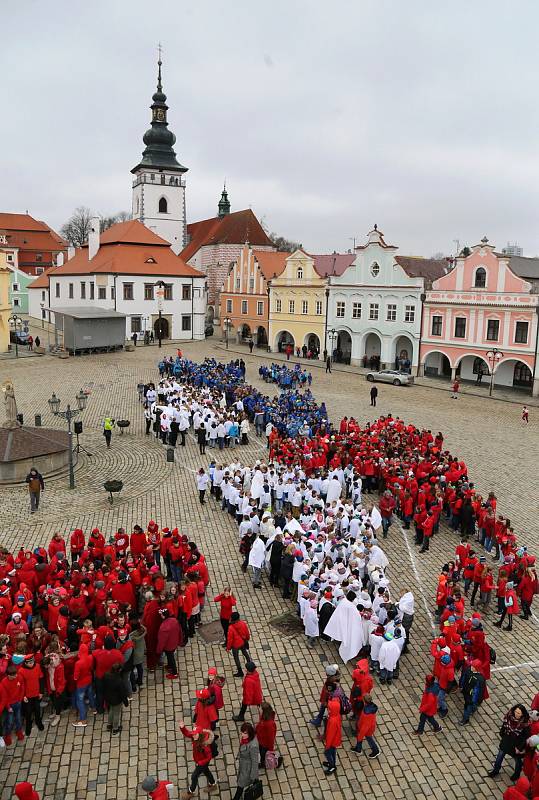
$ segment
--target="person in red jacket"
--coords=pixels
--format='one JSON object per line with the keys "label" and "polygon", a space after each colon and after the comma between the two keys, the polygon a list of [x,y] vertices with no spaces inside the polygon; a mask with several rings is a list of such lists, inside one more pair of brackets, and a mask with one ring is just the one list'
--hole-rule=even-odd
{"label": "person in red jacket", "polygon": [[422,695],[421,702],[419,707],[420,715],[418,727],[414,731],[415,736],[424,734],[425,724],[428,722],[433,732],[438,733],[443,730],[435,718],[438,706],[438,697],[439,687],[433,674],[428,674],[425,679],[425,687]]}
{"label": "person in red jacket", "polygon": [[181,795],[181,800],[187,800],[194,795],[198,786],[199,777],[204,774],[208,782],[206,792],[211,793],[217,791],[218,787],[215,779],[209,768],[209,765],[213,757],[211,745],[214,739],[213,733],[209,730],[202,729],[197,726],[191,729],[187,728],[184,721],[180,719],[179,726],[181,731],[184,736],[192,740],[192,747],[193,759],[195,763],[195,768],[191,776],[189,789]]}
{"label": "person in red jacket", "polygon": [[172,782],[167,780],[158,781],[158,779],[153,776],[148,776],[141,782],[141,787],[143,791],[147,792],[151,800],[169,800],[173,787]]}
{"label": "person in red jacket", "polygon": [[181,637],[181,629],[177,619],[171,616],[168,608],[162,608],[159,612],[162,621],[158,631],[157,650],[157,654],[160,655],[164,652],[167,660],[167,672],[166,677],[169,679],[178,679],[178,674],[175,656],[175,652],[180,645]]}
{"label": "person in red jacket", "polygon": [[324,742],[326,761],[323,762],[324,769],[326,775],[334,774],[336,770],[336,760],[337,748],[342,745],[342,727],[341,702],[338,697],[333,697],[327,702],[328,716],[324,737]]}
{"label": "person in red jacket", "polygon": [[240,617],[239,612],[233,612],[230,619],[230,623],[227,634],[227,643],[226,647],[227,651],[232,651],[237,670],[233,677],[243,677],[243,672],[239,657],[240,650],[244,656],[246,661],[250,661],[249,647],[250,633],[248,626]]}
{"label": "person in red jacket", "polygon": [[392,517],[396,504],[395,499],[390,491],[386,490],[382,495],[379,502],[379,508],[382,520],[383,538],[387,538],[388,531],[392,523]]}
{"label": "person in red jacket", "polygon": [[423,522],[422,526],[423,536],[423,543],[421,548],[418,552],[423,553],[429,550],[430,540],[433,534],[434,527],[436,520],[433,510],[429,510],[426,517]]}
{"label": "person in red jacket", "polygon": [[378,709],[377,705],[373,702],[370,694],[366,694],[364,700],[364,704],[363,709],[358,719],[356,727],[356,745],[351,748],[354,752],[361,753],[363,740],[366,740],[372,751],[368,754],[368,758],[373,759],[379,757],[380,749],[374,737],[376,726],[376,714]]}
{"label": "person in red jacket", "polygon": [[34,789],[32,785],[28,782],[20,782],[15,785],[14,790],[15,795],[18,800],[40,800],[38,793]]}
{"label": "person in red jacket", "polygon": [[522,606],[522,613],[521,617],[526,620],[531,616],[531,607],[533,600],[535,594],[539,593],[539,585],[537,575],[534,569],[528,568],[523,575],[517,587],[517,592],[520,598]]}
{"label": "person in red jacket", "polygon": [[99,714],[104,713],[103,680],[106,673],[110,672],[114,663],[123,664],[123,657],[121,652],[117,650],[115,641],[113,635],[106,635],[104,639],[103,646],[94,650],[93,654],[95,670],[94,671],[94,680],[96,700],[96,708]]}
{"label": "person in red jacket", "polygon": [[76,528],[72,533],[70,537],[70,541],[71,561],[74,565],[78,560],[85,546],[85,538],[82,529]]}
{"label": "person in red jacket", "polygon": [[129,540],[129,546],[132,556],[136,557],[144,554],[148,545],[148,541],[145,533],[140,525],[135,525]]}
{"label": "person in red jacket", "polygon": [[11,734],[14,728],[18,740],[22,741],[24,737],[22,730],[22,703],[24,696],[24,681],[19,677],[17,667],[13,664],[9,664],[6,671],[6,675],[2,680],[0,685],[5,705],[5,713],[3,725],[3,740],[8,747],[12,742]]}
{"label": "person in red jacket", "polygon": [[[525,777],[523,776],[518,779],[514,785],[507,788],[503,795],[503,800],[528,800],[530,788],[530,781]],[[535,798],[536,794],[531,796]]]}
{"label": "person in red jacket", "polygon": [[[275,751],[275,745],[277,730],[275,711],[267,701],[262,701],[260,708],[260,718],[255,728],[257,741],[259,746],[259,755],[260,757],[259,768],[265,768],[266,753]],[[277,766],[281,767],[283,759],[279,754],[278,759]]]}
{"label": "person in red jacket", "polygon": [[121,570],[118,575],[118,581],[112,585],[111,592],[110,592],[112,599],[118,603],[129,607],[130,610],[136,610],[136,597],[133,585],[130,580],[128,574]]}
{"label": "person in red jacket", "polygon": [[220,621],[224,634],[224,640],[223,647],[226,647],[227,643],[227,636],[233,609],[236,604],[236,599],[232,593],[230,587],[226,586],[223,590],[223,592],[214,597],[214,602],[220,602]]}
{"label": "person in red jacket", "polygon": [[40,681],[43,675],[40,665],[36,663],[34,652],[25,656],[25,660],[23,665],[19,672],[19,677],[22,678],[24,686],[23,709],[25,721],[25,732],[26,736],[30,735],[32,728],[32,722],[34,721],[39,731],[44,731],[40,702],[42,698],[40,686]]}
{"label": "person in red jacket", "polygon": [[233,720],[237,722],[243,722],[245,717],[245,712],[248,706],[260,706],[263,700],[260,676],[254,662],[248,661],[246,664],[247,673],[242,682],[242,702],[240,710],[238,714],[233,716]]}
{"label": "person in red jacket", "polygon": [[76,706],[79,713],[79,721],[72,723],[73,727],[87,727],[87,708],[86,701],[87,699],[92,713],[97,714],[93,683],[94,661],[87,645],[81,644],[79,648],[77,660],[75,664],[73,676],[76,684],[75,699]]}
{"label": "person in red jacket", "polygon": [[61,560],[65,558],[66,548],[65,542],[62,537],[60,533],[55,533],[52,538],[48,548],[48,555],[51,560],[55,555]]}
{"label": "person in red jacket", "polygon": [[197,701],[195,705],[193,718],[199,728],[215,730],[218,717],[215,700],[215,695],[211,692],[209,688],[205,687],[204,689],[196,691],[196,695]]}
{"label": "person in red jacket", "polygon": [[501,628],[506,616],[508,616],[508,624],[503,630],[512,631],[513,619],[514,615],[518,615],[520,612],[516,591],[515,591],[513,582],[510,581],[506,583],[504,601],[504,605],[501,617],[494,625]]}

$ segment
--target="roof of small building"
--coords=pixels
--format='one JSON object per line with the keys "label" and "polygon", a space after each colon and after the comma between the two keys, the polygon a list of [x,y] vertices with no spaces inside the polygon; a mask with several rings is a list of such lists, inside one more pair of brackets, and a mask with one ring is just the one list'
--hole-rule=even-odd
{"label": "roof of small building", "polygon": [[346,253],[342,254],[334,253],[333,254],[315,255],[311,257],[314,258],[314,266],[317,273],[322,277],[328,277],[333,275],[338,276],[342,275],[347,268],[353,263],[356,257],[356,253]]}
{"label": "roof of small building", "polygon": [[55,272],[56,267],[49,267],[33,281],[29,284],[27,288],[36,289],[47,289],[49,286],[49,277],[51,273]]}
{"label": "roof of small building", "polygon": [[181,258],[187,261],[195,255],[202,246],[221,244],[243,244],[247,242],[252,245],[259,246],[272,246],[272,243],[255,215],[251,209],[246,209],[228,214],[221,218],[216,217],[188,224],[187,231],[191,240],[180,254]]}
{"label": "roof of small building", "polygon": [[55,308],[51,309],[56,314],[71,317],[77,319],[99,319],[118,318],[125,319],[126,315],[120,312],[114,310],[101,308],[93,306],[91,307],[75,307]]}
{"label": "roof of small building", "polygon": [[0,461],[5,463],[33,458],[67,450],[70,444],[67,432],[49,429],[28,427],[22,427],[11,429],[0,427]]}
{"label": "roof of small building", "polygon": [[189,265],[172,251],[169,243],[137,220],[130,220],[112,226],[101,234],[99,251],[89,260],[89,250],[87,245],[77,250],[74,257],[55,269],[47,272],[46,278],[42,275],[28,287],[30,288],[42,288],[47,285],[51,272],[58,276],[104,274],[131,275],[155,277],[191,277],[204,278],[203,274]]}
{"label": "roof of small building", "polygon": [[67,248],[67,242],[44,222],[34,219],[31,215],[2,212],[0,216],[0,231],[6,231],[9,247],[27,250],[60,251]]}
{"label": "roof of small building", "polygon": [[522,278],[532,280],[539,280],[539,257],[509,256],[509,257],[501,255],[500,258],[508,258],[511,270],[517,275]]}

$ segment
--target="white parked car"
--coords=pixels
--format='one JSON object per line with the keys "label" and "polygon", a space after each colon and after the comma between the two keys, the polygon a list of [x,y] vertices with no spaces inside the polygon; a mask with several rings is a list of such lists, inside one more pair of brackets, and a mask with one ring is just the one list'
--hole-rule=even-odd
{"label": "white parked car", "polygon": [[396,386],[407,385],[412,385],[414,381],[413,377],[407,373],[394,370],[381,370],[379,371],[370,371],[366,376],[366,380],[370,382],[376,382],[374,381],[389,383]]}

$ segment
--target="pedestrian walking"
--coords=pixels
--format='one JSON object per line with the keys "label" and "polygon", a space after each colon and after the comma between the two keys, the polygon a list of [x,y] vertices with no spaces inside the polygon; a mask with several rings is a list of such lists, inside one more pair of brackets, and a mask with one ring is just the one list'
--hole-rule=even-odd
{"label": "pedestrian walking", "polygon": [[214,597],[214,602],[220,603],[220,622],[223,630],[224,638],[223,647],[227,647],[227,636],[233,610],[233,609],[237,602],[229,586],[225,586],[223,592]]}
{"label": "pedestrian walking", "polygon": [[250,632],[247,623],[243,620],[241,620],[238,611],[231,614],[227,635],[227,651],[231,651],[236,665],[237,671],[233,677],[243,677],[243,672],[239,656],[239,652],[241,651],[247,663],[251,661],[249,650]]}
{"label": "pedestrian walking", "polygon": [[107,730],[114,735],[118,735],[122,728],[122,712],[123,706],[128,707],[128,695],[122,673],[122,664],[117,662],[112,664],[110,671],[105,674],[102,680],[102,696],[108,707],[108,719]]}
{"label": "pedestrian walking", "polygon": [[342,745],[342,728],[341,701],[339,697],[334,695],[327,703],[328,717],[324,737],[324,752],[326,759],[323,763],[325,774],[329,776],[336,772],[336,768],[337,748]]}
{"label": "pedestrian walking", "polygon": [[276,766],[281,766],[283,759],[275,750],[275,744],[277,732],[276,717],[275,711],[267,701],[262,701],[260,708],[260,717],[255,729],[259,748],[259,766],[262,770],[266,768],[266,757],[268,753],[273,754],[277,757],[277,762]]}
{"label": "pedestrian walking", "polygon": [[378,393],[378,389],[376,386],[372,386],[370,390],[370,403],[371,407],[376,407]]}
{"label": "pedestrian walking", "polygon": [[527,406],[523,406],[521,418],[524,424],[528,424],[529,422],[529,412]]}
{"label": "pedestrian walking", "polygon": [[329,354],[326,358],[326,373],[330,373],[332,372],[331,367],[331,357]]}
{"label": "pedestrian walking", "polygon": [[31,468],[25,480],[28,487],[30,502],[30,511],[33,513],[38,510],[40,501],[41,492],[44,491],[44,482],[43,477],[36,468]]}
{"label": "pedestrian walking", "polygon": [[110,448],[113,428],[115,427],[115,420],[109,416],[106,416],[103,422],[103,433],[106,442],[107,448]]}
{"label": "pedestrian walking", "polygon": [[200,423],[200,425],[196,432],[197,441],[199,446],[199,451],[201,455],[205,454],[207,436],[207,432],[204,423]]}
{"label": "pedestrian walking", "polygon": [[177,618],[171,615],[168,608],[162,608],[159,612],[162,621],[158,631],[157,653],[159,656],[164,653],[167,661],[167,668],[166,679],[178,679],[178,672],[175,657],[175,653],[181,642],[181,629]]}
{"label": "pedestrian walking", "polygon": [[414,735],[423,735],[426,723],[428,723],[434,733],[442,732],[442,728],[435,718],[438,707],[438,701],[439,687],[433,674],[428,674],[425,679],[425,685],[419,708],[420,715],[418,727],[414,731]]}
{"label": "pedestrian walking", "polygon": [[454,399],[458,399],[458,396],[460,388],[460,384],[458,378],[456,378],[453,383],[452,387],[452,391],[451,398]]}
{"label": "pedestrian walking", "polygon": [[191,729],[187,727],[184,721],[180,719],[179,726],[184,737],[192,740],[192,751],[195,768],[191,775],[189,788],[181,794],[181,800],[187,800],[193,796],[197,789],[200,776],[204,775],[207,780],[206,792],[211,793],[217,791],[218,787],[217,783],[212,773],[208,767],[213,757],[212,744],[214,740],[214,735],[210,730],[202,729],[197,726]]}
{"label": "pedestrian walking", "polygon": [[508,623],[504,629],[507,631],[512,631],[513,621],[513,617],[520,614],[517,596],[513,582],[508,581],[505,586],[505,594],[503,600],[503,609],[499,620],[493,624],[497,627],[501,628],[506,616],[508,617]]}
{"label": "pedestrian walking", "polygon": [[201,467],[198,472],[196,480],[197,484],[197,488],[199,492],[199,499],[201,504],[204,505],[205,501],[205,495],[209,481],[209,477],[205,470]]}
{"label": "pedestrian walking", "polygon": [[238,762],[237,788],[232,800],[240,800],[246,789],[254,784],[258,781],[259,771],[259,749],[256,737],[255,728],[249,723],[245,723],[241,726],[240,733],[240,744],[237,758]]}
{"label": "pedestrian walking", "polygon": [[364,696],[364,705],[357,721],[356,730],[356,743],[352,750],[357,753],[361,753],[363,742],[365,739],[371,748],[368,758],[373,759],[378,757],[380,753],[380,749],[374,737],[376,726],[376,715],[379,707],[373,702],[370,693]]}
{"label": "pedestrian walking", "polygon": [[260,677],[254,662],[248,661],[246,664],[247,673],[243,679],[242,686],[242,702],[240,710],[238,714],[233,716],[233,720],[237,722],[243,722],[245,718],[245,712],[249,706],[255,706],[260,707],[262,703],[263,699]]}
{"label": "pedestrian walking", "polygon": [[517,781],[521,774],[525,752],[531,724],[528,711],[521,703],[512,707],[506,715],[503,721],[500,732],[500,741],[497,755],[493,767],[489,773],[489,777],[494,777],[499,774],[503,762],[506,755],[514,757],[515,768],[510,781]]}

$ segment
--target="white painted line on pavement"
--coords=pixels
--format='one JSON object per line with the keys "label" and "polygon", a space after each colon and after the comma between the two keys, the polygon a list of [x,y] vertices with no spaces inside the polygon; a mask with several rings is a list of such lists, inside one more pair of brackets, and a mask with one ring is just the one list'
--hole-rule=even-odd
{"label": "white painted line on pavement", "polygon": [[424,591],[419,573],[415,556],[409,542],[406,532],[401,525],[399,521],[397,525],[401,533],[408,552],[409,557],[412,567],[413,573],[420,591],[425,608],[433,633],[437,630],[434,621],[427,598]]}
{"label": "white painted line on pavement", "polygon": [[539,667],[539,662],[522,662],[522,663],[500,667],[494,667],[491,669],[491,673],[503,672],[508,671],[524,668],[534,668]]}

